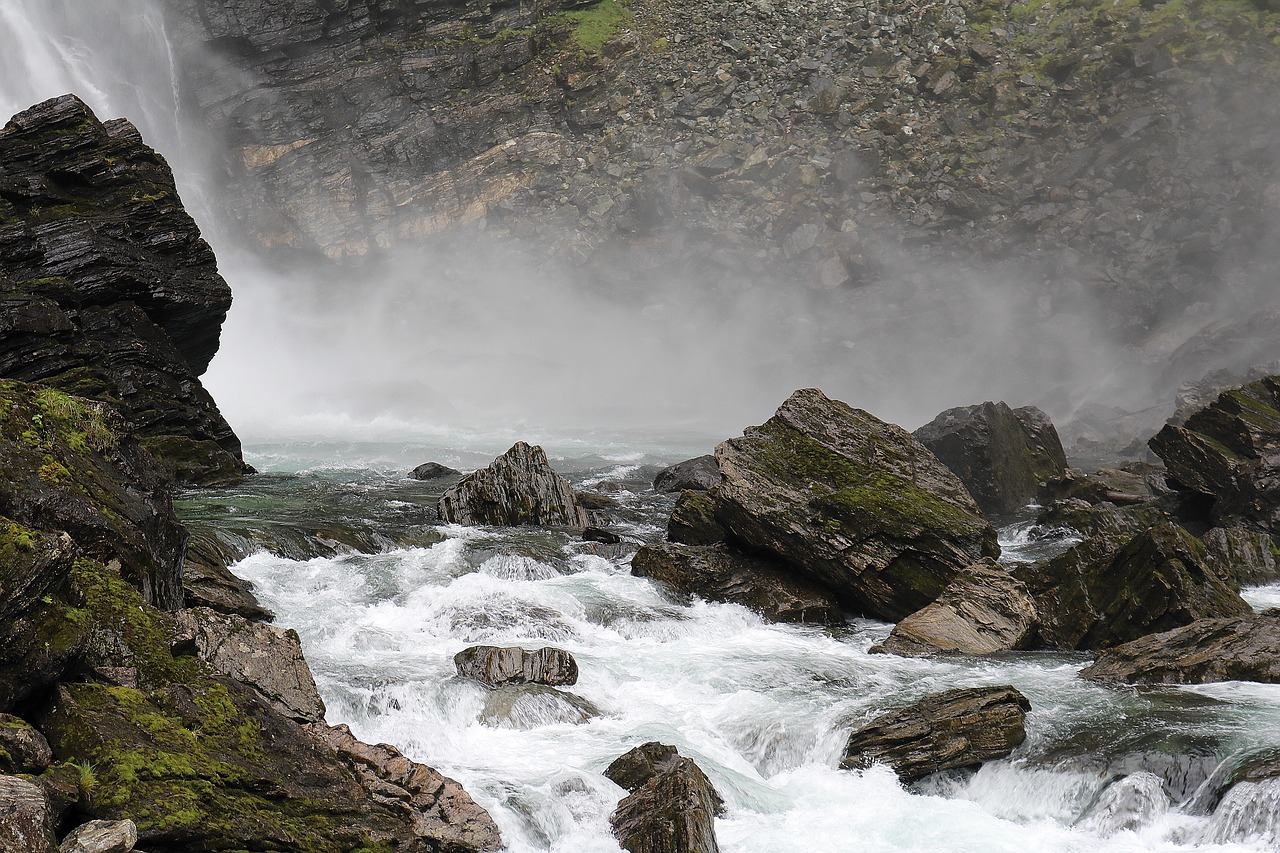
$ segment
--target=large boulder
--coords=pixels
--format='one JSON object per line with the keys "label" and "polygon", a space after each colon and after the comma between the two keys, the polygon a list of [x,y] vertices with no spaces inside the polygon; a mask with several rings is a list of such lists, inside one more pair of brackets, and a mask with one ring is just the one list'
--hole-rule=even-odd
{"label": "large boulder", "polygon": [[722,800],[703,771],[691,759],[679,755],[675,747],[655,742],[650,742],[637,747],[615,760],[605,771],[605,776],[630,793],[619,804],[609,819],[619,844],[630,853],[718,853],[713,820],[723,809]]}
{"label": "large boulder", "polygon": [[910,782],[940,771],[976,766],[988,761],[1006,757],[1026,739],[1025,718],[1031,704],[1019,691],[1010,686],[954,689],[927,696],[911,706],[882,714],[850,735],[840,765],[843,769],[863,769],[874,764],[888,764],[903,782]]}
{"label": "large boulder", "polygon": [[978,405],[949,409],[912,433],[960,478],[984,513],[993,516],[1008,516],[1033,501],[1046,483],[1061,477],[1067,467],[1065,454],[1056,430],[1047,415],[1035,407],[1012,409],[1005,403],[986,402]]}
{"label": "large boulder", "polygon": [[436,480],[461,476],[461,472],[439,463],[433,462],[427,462],[417,466],[407,475],[413,479],[423,481]]}
{"label": "large boulder", "polygon": [[905,618],[896,625],[885,642],[871,650],[909,656],[944,654],[980,654],[1029,648],[1035,639],[1039,619],[1034,600],[1024,584],[1015,578],[1003,567],[990,560],[965,568],[948,586],[937,600]]}
{"label": "large boulder", "polygon": [[1280,534],[1280,376],[1271,376],[1223,393],[1212,404],[1190,416],[1183,426],[1168,424],[1150,441],[1150,448],[1165,462],[1170,484],[1188,497],[1190,506],[1200,511],[1206,520],[1221,526],[1241,525],[1270,534]]}
{"label": "large boulder", "polygon": [[934,600],[961,569],[982,558],[999,555],[994,529],[986,522],[961,481],[908,432],[809,388],[795,392],[764,425],[747,429],[742,437],[722,442],[715,450],[723,481],[709,492],[714,518],[729,542],[745,550],[763,553],[832,590],[848,609],[894,622]]}
{"label": "large boulder", "polygon": [[714,456],[705,455],[674,464],[658,472],[653,481],[655,491],[669,493],[687,490],[696,491],[707,491],[720,483],[721,475]]}
{"label": "large boulder", "polygon": [[238,480],[244,470],[239,441],[199,381],[215,352],[232,294],[217,271],[215,257],[179,200],[172,172],[162,157],[144,144],[134,125],[123,119],[102,123],[80,99],[68,94],[20,112],[0,132],[0,265],[6,277],[0,286],[0,377],[40,383],[115,406],[174,478],[195,484]]}
{"label": "large boulder", "polygon": [[81,825],[66,836],[59,847],[59,853],[130,853],[137,841],[137,830],[133,820],[117,821],[94,820]]}
{"label": "large boulder", "polygon": [[741,553],[725,545],[691,546],[667,543],[643,546],[632,558],[632,575],[654,578],[683,593],[699,595],[710,600],[744,605],[775,622],[838,623],[843,617],[839,603],[830,592],[773,561]]}
{"label": "large boulder", "polygon": [[482,645],[467,648],[454,655],[455,666],[460,677],[473,679],[492,687],[522,684],[538,684],[552,686],[571,685],[576,683],[578,675],[577,663],[569,652],[553,647],[545,647],[532,651],[517,647],[502,647]]}
{"label": "large boulder", "polygon": [[1040,620],[1038,644],[1055,649],[1097,649],[1126,642],[1144,635],[1186,625],[1201,618],[1241,615],[1251,610],[1222,569],[1196,537],[1167,520],[1126,541],[1090,539],[1063,554],[1043,562],[1018,566],[1013,571],[1033,595]]}
{"label": "large boulder", "polygon": [[590,524],[586,511],[578,505],[571,484],[552,469],[542,448],[518,442],[488,467],[471,473],[444,493],[437,505],[438,515],[443,522],[470,525],[515,526],[524,525],[560,525],[585,529]]}
{"label": "large boulder", "polygon": [[1280,608],[1260,613],[1227,618],[1203,619],[1173,630],[1142,637],[1099,653],[1094,663],[1080,672],[1081,676],[1095,681],[1134,684],[1200,684],[1209,682],[1235,680],[1280,683]]}

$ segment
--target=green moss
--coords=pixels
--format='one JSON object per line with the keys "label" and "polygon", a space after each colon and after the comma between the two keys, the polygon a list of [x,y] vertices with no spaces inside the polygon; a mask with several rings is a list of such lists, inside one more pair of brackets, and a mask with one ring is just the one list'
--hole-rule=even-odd
{"label": "green moss", "polygon": [[550,17],[549,21],[564,21],[570,25],[568,39],[570,46],[578,52],[581,57],[599,55],[604,45],[632,22],[634,16],[631,10],[617,0],[601,0],[588,8],[562,12]]}
{"label": "green moss", "polygon": [[812,505],[818,513],[823,525],[834,532],[853,531],[859,539],[877,533],[885,533],[900,538],[915,538],[931,530],[945,531],[956,536],[981,535],[986,526],[984,522],[963,509],[919,488],[908,480],[888,473],[868,472],[859,485],[840,489],[813,501]]}

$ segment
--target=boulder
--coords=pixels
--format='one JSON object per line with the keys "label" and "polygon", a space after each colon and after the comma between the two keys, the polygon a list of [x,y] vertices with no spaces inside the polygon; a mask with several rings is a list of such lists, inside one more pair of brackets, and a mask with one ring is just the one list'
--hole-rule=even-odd
{"label": "boulder", "polygon": [[45,738],[23,719],[7,714],[0,714],[0,773],[9,774],[26,774],[37,775],[43,772],[52,762],[52,752]]}
{"label": "boulder", "polygon": [[796,391],[764,425],[747,429],[742,437],[720,443],[715,452],[724,481],[707,493],[714,507],[714,519],[732,544],[773,558],[832,590],[848,610],[895,622],[934,600],[961,569],[984,557],[999,555],[994,530],[983,518],[961,481],[908,432],[828,397],[814,388]]}
{"label": "boulder", "polygon": [[611,510],[619,507],[619,502],[615,499],[599,492],[579,492],[574,493],[576,504],[585,510],[592,511]]}
{"label": "boulder", "polygon": [[583,724],[600,715],[600,710],[591,702],[572,693],[537,684],[498,687],[487,692],[479,720],[482,724],[495,727],[527,730],[553,724]]}
{"label": "boulder", "polygon": [[594,526],[585,528],[582,535],[583,541],[592,542],[609,545],[615,545],[619,544],[623,541],[620,536],[606,529]]}
{"label": "boulder", "polygon": [[1006,757],[1026,739],[1025,717],[1031,703],[1012,686],[991,687],[954,689],[927,696],[911,706],[880,715],[850,735],[840,765],[843,769],[862,769],[878,763],[889,765],[905,784],[939,771],[976,766],[988,761]]}
{"label": "boulder", "polygon": [[56,847],[49,807],[40,787],[32,782],[12,776],[0,775],[0,849],[19,853],[55,853]]}
{"label": "boulder", "polygon": [[444,493],[437,506],[438,515],[443,522],[470,525],[515,526],[524,525],[559,525],[580,528],[590,526],[587,514],[577,503],[570,483],[552,470],[542,448],[519,442],[488,467],[471,473]]}
{"label": "boulder", "polygon": [[1095,649],[1123,643],[1151,633],[1172,629],[1202,618],[1241,615],[1251,610],[1198,539],[1172,522],[1162,521],[1127,541],[1091,539],[1048,561],[1014,567],[1013,574],[1031,590],[1040,619],[1039,642],[1043,647],[1061,649]]}
{"label": "boulder", "polygon": [[461,472],[436,462],[428,462],[417,466],[410,472],[409,477],[416,480],[437,480],[461,475]]}
{"label": "boulder", "polygon": [[1239,527],[1215,527],[1206,532],[1202,539],[1209,555],[1221,569],[1224,577],[1237,586],[1256,585],[1270,583],[1280,580],[1280,537]]}
{"label": "boulder", "polygon": [[1060,478],[1067,467],[1065,454],[1055,428],[1047,415],[1032,406],[1014,410],[1004,403],[986,402],[978,405],[948,409],[912,434],[960,478],[984,513],[997,517],[1010,515],[1033,501],[1046,482]]}
{"label": "boulder", "polygon": [[137,842],[137,829],[133,821],[128,819],[119,821],[94,820],[77,827],[64,838],[59,848],[59,853],[130,853]]}
{"label": "boulder", "polygon": [[190,532],[182,573],[184,606],[188,608],[206,607],[222,613],[238,615],[253,621],[272,621],[274,613],[261,605],[252,591],[252,584],[231,572],[227,565],[244,558],[247,554],[227,547],[219,540],[217,532],[209,529],[195,529]]}
{"label": "boulder", "polygon": [[654,478],[653,487],[657,492],[672,493],[686,490],[697,491],[706,491],[718,485],[721,480],[720,470],[713,455],[705,455],[674,464],[660,471]]}
{"label": "boulder", "polygon": [[686,490],[680,494],[668,522],[668,538],[673,542],[694,545],[711,545],[724,541],[726,533],[715,520],[716,503],[714,498],[705,492]]}
{"label": "boulder", "polygon": [[1223,393],[1210,405],[1190,416],[1183,426],[1168,424],[1150,441],[1150,448],[1164,461],[1171,486],[1182,492],[1203,518],[1218,526],[1239,525],[1270,534],[1280,534],[1280,376],[1271,376]]}
{"label": "boulder", "polygon": [[980,654],[1029,648],[1034,640],[1039,621],[1035,603],[1025,585],[994,561],[988,560],[964,569],[935,601],[900,621],[883,644],[873,647],[871,651],[910,656],[920,656],[951,653],[962,654]]}
{"label": "boulder", "polygon": [[544,647],[531,652],[519,647],[481,646],[468,647],[455,655],[454,661],[459,676],[479,681],[491,687],[521,684],[538,684],[555,686],[576,684],[578,674],[577,663],[569,652],[554,647]]}
{"label": "boulder", "polygon": [[702,770],[690,759],[679,755],[675,747],[649,741],[616,759],[603,774],[628,792],[609,819],[619,844],[630,853],[719,853],[712,819],[723,811],[723,802]]}
{"label": "boulder", "polygon": [[654,578],[683,593],[699,595],[710,600],[744,605],[775,622],[839,623],[844,618],[839,604],[831,593],[776,562],[744,554],[726,545],[690,546],[668,543],[643,546],[632,558],[632,575]]}
{"label": "boulder", "polygon": [[1081,677],[1100,682],[1135,684],[1194,684],[1234,680],[1280,683],[1280,609],[1272,609],[1260,614],[1241,615],[1236,617],[1203,619],[1173,630],[1148,635],[1098,653],[1094,663],[1081,671]]}

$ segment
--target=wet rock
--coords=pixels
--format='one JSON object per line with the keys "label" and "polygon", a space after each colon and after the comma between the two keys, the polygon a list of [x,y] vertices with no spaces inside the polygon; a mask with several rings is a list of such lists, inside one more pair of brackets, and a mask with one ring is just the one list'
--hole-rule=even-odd
{"label": "wet rock", "polygon": [[236,562],[248,554],[224,547],[214,530],[196,530],[191,533],[182,570],[183,590],[183,603],[187,608],[206,607],[222,613],[241,616],[252,621],[272,621],[274,613],[261,605],[252,591],[252,584],[234,574],[227,568],[227,564]]}
{"label": "wet rock", "polygon": [[694,545],[711,545],[724,541],[726,534],[715,518],[715,500],[704,492],[687,490],[680,494],[668,523],[668,538],[673,542]]}
{"label": "wet rock", "polygon": [[1280,544],[1275,536],[1238,527],[1214,527],[1201,538],[1209,555],[1223,570],[1223,575],[1233,583],[1240,586],[1264,584],[1280,580]]}
{"label": "wet rock", "polygon": [[713,455],[705,455],[674,464],[664,469],[655,476],[653,485],[654,491],[670,493],[687,490],[705,491],[714,487],[720,483],[721,475]]}
{"label": "wet rock", "polygon": [[0,775],[0,849],[24,853],[53,853],[57,850],[48,805],[40,788],[32,782],[6,775]]}
{"label": "wet rock", "polygon": [[1068,498],[1054,501],[1039,512],[1036,517],[1036,525],[1042,529],[1055,529],[1068,528],[1086,539],[1123,540],[1139,534],[1169,517],[1168,508],[1154,503],[1147,503],[1119,506],[1106,502],[1094,504],[1080,498]]}
{"label": "wet rock", "polygon": [[488,467],[471,473],[444,493],[437,506],[439,517],[443,522],[471,525],[517,526],[522,525],[559,525],[581,528],[589,526],[587,514],[577,503],[570,483],[552,470],[542,448],[519,442]]}
{"label": "wet rock", "polygon": [[1171,493],[1165,482],[1163,469],[1142,463],[1132,463],[1122,468],[1103,468],[1087,473],[1079,469],[1068,469],[1059,477],[1049,481],[1042,493],[1046,503],[1051,500],[1082,500],[1092,505],[1107,503],[1117,506],[1128,506],[1142,504]]}
{"label": "wet rock", "polygon": [[600,715],[599,709],[591,702],[572,693],[537,684],[498,687],[487,692],[479,720],[482,724],[502,728],[526,730],[554,724],[583,724]]}
{"label": "wet rock", "polygon": [[1160,777],[1148,772],[1138,772],[1117,780],[1108,785],[1078,823],[1105,838],[1123,831],[1136,831],[1152,824],[1160,816],[1168,812],[1172,804]]}
{"label": "wet rock", "polygon": [[59,848],[59,853],[130,853],[137,842],[137,829],[133,821],[128,819],[119,821],[94,820],[77,827],[64,838]]}
{"label": "wet rock", "polygon": [[459,471],[436,462],[428,462],[417,466],[410,472],[409,477],[416,480],[437,480],[462,475]]}
{"label": "wet rock", "polygon": [[605,529],[598,527],[588,527],[583,532],[582,538],[585,541],[616,545],[623,541],[621,537]]}
{"label": "wet rock", "polygon": [[726,545],[690,546],[668,543],[659,543],[641,548],[634,556],[631,563],[632,575],[655,578],[683,593],[699,595],[710,600],[744,605],[774,622],[837,623],[844,620],[841,608],[833,595],[818,585],[801,577],[779,563],[744,554]]}
{"label": "wet rock", "polygon": [[578,506],[589,511],[596,511],[616,509],[619,505],[617,500],[599,492],[575,492],[574,497]]}
{"label": "wet rock", "polygon": [[978,654],[1029,648],[1034,640],[1039,621],[1035,603],[1025,585],[994,561],[985,561],[963,569],[934,602],[900,621],[883,644],[873,647],[871,651],[910,656],[932,655],[945,653]]}
{"label": "wet rock", "polygon": [[961,481],[907,432],[825,396],[815,388],[795,392],[763,426],[749,428],[742,437],[722,442],[715,451],[724,482],[709,492],[715,520],[730,542],[748,550],[770,555],[803,575],[831,589],[847,609],[895,622],[935,599],[959,570],[984,557],[998,554],[994,531],[982,517]]}
{"label": "wet rock", "polygon": [[892,767],[903,782],[910,782],[939,771],[976,766],[988,761],[1006,757],[1026,739],[1025,717],[1031,703],[1018,691],[1009,686],[949,690],[928,696],[911,706],[883,714],[850,734],[840,766],[845,769],[863,769],[879,762]]}
{"label": "wet rock", "polygon": [[619,844],[630,853],[718,853],[713,818],[723,810],[722,800],[702,770],[689,758],[680,756],[676,748],[655,742],[649,742],[633,749],[617,759],[605,770],[604,775],[631,793],[620,801],[609,819]]}
{"label": "wet rock", "polygon": [[20,718],[9,714],[0,714],[0,773],[9,774],[28,774],[37,775],[43,772],[52,762],[52,752],[45,738],[28,723]]}
{"label": "wet rock", "polygon": [[1094,663],[1080,672],[1081,676],[1096,681],[1111,683],[1144,684],[1194,684],[1234,680],[1280,683],[1280,610],[1274,609],[1263,613],[1224,618],[1203,619],[1173,630],[1149,635],[1098,653]]}
{"label": "wet rock", "polygon": [[551,647],[543,647],[532,652],[518,647],[482,646],[470,647],[456,654],[454,660],[459,676],[476,680],[491,687],[519,684],[538,684],[555,686],[576,684],[578,674],[577,663],[569,652]]}
{"label": "wet rock", "polygon": [[1043,412],[1033,407],[1014,410],[1004,403],[987,403],[947,410],[912,434],[961,479],[983,512],[995,516],[1009,515],[1033,501],[1045,483],[1060,477],[1067,467],[1065,454],[1053,424]]}

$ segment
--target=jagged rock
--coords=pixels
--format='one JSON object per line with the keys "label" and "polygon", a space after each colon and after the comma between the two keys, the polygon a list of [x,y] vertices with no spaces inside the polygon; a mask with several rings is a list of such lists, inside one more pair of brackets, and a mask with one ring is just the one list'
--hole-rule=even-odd
{"label": "jagged rock", "polygon": [[684,593],[700,595],[710,600],[740,604],[775,622],[837,623],[843,620],[842,608],[831,593],[775,562],[743,554],[725,545],[691,546],[667,543],[643,546],[632,558],[632,575],[654,578]]}
{"label": "jagged rock", "polygon": [[724,541],[726,533],[715,520],[715,500],[709,495],[703,492],[687,490],[680,494],[668,522],[668,538],[673,542],[694,545],[712,545]]}
{"label": "jagged rock", "polygon": [[931,695],[908,707],[883,714],[850,734],[840,766],[846,769],[862,769],[876,763],[886,764],[893,768],[903,782],[910,782],[939,771],[974,766],[988,761],[1006,757],[1026,739],[1025,716],[1032,706],[1022,694],[1011,686],[954,689]]}
{"label": "jagged rock", "polygon": [[721,475],[713,455],[705,455],[674,464],[660,471],[654,478],[653,487],[657,492],[678,492],[686,490],[701,491],[709,490],[720,483]]}
{"label": "jagged rock", "polygon": [[412,479],[419,480],[434,480],[457,476],[461,476],[461,472],[447,466],[434,462],[428,462],[417,466],[411,471],[409,475]]}
{"label": "jagged rock", "polygon": [[1202,539],[1209,555],[1227,573],[1227,579],[1239,586],[1263,584],[1280,580],[1280,543],[1275,536],[1238,527],[1215,527],[1206,532]]}
{"label": "jagged rock", "polygon": [[1189,417],[1184,426],[1166,425],[1150,442],[1151,449],[1165,462],[1170,484],[1196,502],[1204,518],[1219,526],[1243,525],[1269,534],[1280,534],[1280,377],[1272,376],[1220,395],[1214,403]]}
{"label": "jagged rock", "polygon": [[18,774],[22,773],[36,775],[42,773],[52,762],[52,752],[45,738],[28,723],[20,718],[7,714],[0,714],[0,774]]}
{"label": "jagged rock", "polygon": [[572,693],[537,684],[498,687],[487,692],[479,720],[483,724],[496,727],[527,730],[554,724],[583,724],[600,715],[600,710],[591,702]]}
{"label": "jagged rock", "polygon": [[1032,406],[1014,410],[1004,403],[986,402],[978,405],[948,409],[912,434],[960,478],[984,513],[995,516],[1009,515],[1033,501],[1045,483],[1060,477],[1067,468],[1065,454],[1055,428],[1047,415]]}
{"label": "jagged rock", "polygon": [[130,853],[137,842],[137,829],[133,821],[128,819],[119,821],[94,820],[79,826],[64,838],[59,848],[59,853]]}
{"label": "jagged rock", "polygon": [[170,168],[126,120],[102,123],[76,96],[66,95],[37,105],[14,117],[0,133],[0,260],[8,279],[0,291],[0,323],[9,328],[0,338],[0,377],[40,383],[116,406],[171,476],[189,484],[238,481],[244,469],[239,442],[198,380],[217,349],[221,326],[231,302],[230,290],[217,272],[215,257],[181,204]]}
{"label": "jagged rock", "polygon": [[519,442],[497,459],[487,468],[475,471],[444,493],[437,506],[438,516],[446,523],[505,526],[532,525],[561,525],[580,528],[590,526],[587,514],[577,503],[570,483],[552,470],[541,447]]}
{"label": "jagged rock", "polygon": [[470,647],[456,654],[454,660],[459,676],[479,681],[491,687],[519,684],[539,684],[553,686],[576,684],[578,675],[577,663],[569,652],[551,647],[544,647],[531,652],[519,647],[482,646]]}
{"label": "jagged rock", "polygon": [[724,481],[708,493],[714,508],[714,518],[732,544],[770,556],[832,590],[848,609],[895,622],[935,599],[959,570],[985,556],[998,555],[994,530],[981,516],[963,484],[908,432],[825,396],[815,388],[795,392],[765,425],[747,429],[742,437],[720,443],[715,452]]}
{"label": "jagged rock", "polygon": [[295,631],[251,621],[241,616],[224,614],[205,608],[183,609],[176,615],[174,632],[171,642],[176,649],[191,647],[197,656],[215,670],[253,688],[284,715],[301,722],[323,721],[325,709],[302,651],[299,637]]}
{"label": "jagged rock", "polygon": [[1123,468],[1103,468],[1087,473],[1080,469],[1069,468],[1059,477],[1048,482],[1041,495],[1042,501],[1046,503],[1056,500],[1082,500],[1092,505],[1107,503],[1117,506],[1131,506],[1148,502],[1171,492],[1165,483],[1163,470],[1144,463],[1133,463]]}
{"label": "jagged rock", "polygon": [[1185,625],[1201,618],[1249,613],[1249,606],[1219,573],[1222,569],[1209,555],[1202,542],[1178,526],[1164,520],[1126,542],[1101,539],[1089,540],[1050,560],[1016,567],[1013,574],[1028,586],[1040,617],[1039,642],[1045,647],[1063,649],[1094,649],[1122,643],[1144,635]]}
{"label": "jagged rock", "polygon": [[894,627],[886,641],[870,651],[910,656],[931,655],[943,653],[978,654],[1029,648],[1034,640],[1039,621],[1035,603],[1026,587],[999,564],[989,560],[966,568],[956,576],[937,600],[905,618]]}
{"label": "jagged rock", "polygon": [[1117,506],[1108,502],[1093,504],[1079,498],[1067,498],[1050,503],[1036,517],[1036,523],[1039,528],[1048,530],[1066,528],[1076,532],[1086,539],[1122,540],[1139,534],[1168,517],[1168,508],[1156,503],[1145,503],[1122,506]]}
{"label": "jagged rock", "polygon": [[1151,634],[1098,653],[1094,663],[1081,671],[1080,676],[1096,681],[1135,684],[1198,684],[1219,681],[1237,680],[1280,683],[1280,608],[1261,613],[1225,618],[1203,619],[1169,631]]}
{"label": "jagged rock", "polygon": [[182,571],[184,607],[207,607],[222,613],[238,615],[253,621],[272,621],[274,613],[261,605],[252,591],[252,584],[234,575],[226,566],[248,556],[247,549],[237,549],[226,545],[219,537],[217,531],[206,529],[191,530]]}
{"label": "jagged rock", "polygon": [[6,775],[0,775],[0,849],[17,853],[51,853],[57,852],[48,805],[40,788],[32,782]]}
{"label": "jagged rock", "polygon": [[677,748],[650,741],[617,758],[605,771],[603,775],[631,793],[620,801],[610,820],[615,836],[623,848],[631,853],[719,853],[712,819],[723,810],[722,800],[702,770],[690,759],[679,755]]}

